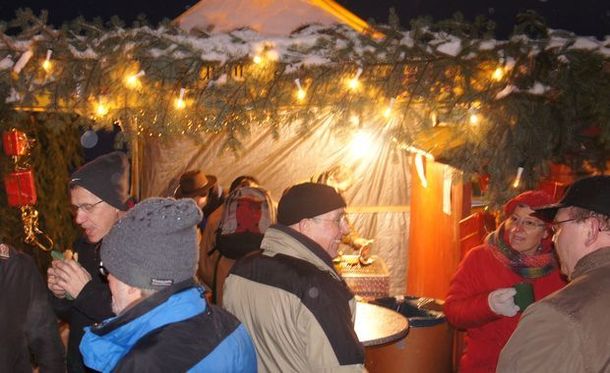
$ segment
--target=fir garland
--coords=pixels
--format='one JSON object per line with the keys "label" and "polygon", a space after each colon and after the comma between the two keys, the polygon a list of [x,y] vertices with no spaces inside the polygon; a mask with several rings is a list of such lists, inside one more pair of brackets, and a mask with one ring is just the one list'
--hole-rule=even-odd
{"label": "fir garland", "polygon": [[[606,170],[610,150],[610,39],[600,41],[546,28],[535,15],[525,14],[510,41],[493,40],[490,23],[480,18],[470,25],[459,16],[434,24],[422,19],[413,22],[411,31],[399,31],[397,19],[389,26],[376,26],[386,37],[379,41],[342,26],[326,28],[315,26],[304,27],[287,37],[267,38],[245,29],[211,36],[202,32],[188,34],[167,24],[154,29],[140,24],[128,29],[115,19],[108,25],[77,20],[59,30],[46,26],[45,13],[38,17],[26,10],[9,24],[0,24],[0,86],[5,87],[0,100],[18,113],[39,109],[54,114],[52,124],[38,115],[56,141],[69,141],[67,133],[81,125],[110,128],[118,119],[129,136],[149,137],[188,136],[201,132],[225,133],[228,148],[239,151],[239,139],[262,126],[276,128],[286,123],[301,125],[305,132],[319,116],[333,111],[337,129],[346,130],[363,124],[386,128],[399,149],[419,148],[469,174],[490,173],[489,198],[500,202],[515,192],[509,186],[519,165],[526,170],[521,188],[533,188],[546,173],[549,161],[567,163],[575,169]],[[78,152],[72,143],[65,144],[74,155],[65,152],[58,158],[64,165],[78,164]],[[346,84],[357,77],[360,87],[351,91]],[[296,97],[298,86],[306,92],[302,102]],[[21,122],[3,121],[4,129]],[[175,108],[177,99],[183,99],[183,110]],[[51,65],[43,67],[49,52]],[[128,88],[128,78],[137,76]],[[360,125],[350,119],[358,115]],[[22,57],[30,51],[31,59]]]}

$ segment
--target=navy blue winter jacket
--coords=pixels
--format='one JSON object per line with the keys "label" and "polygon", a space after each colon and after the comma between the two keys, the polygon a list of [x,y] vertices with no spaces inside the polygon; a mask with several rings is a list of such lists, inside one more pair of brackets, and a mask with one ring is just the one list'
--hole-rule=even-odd
{"label": "navy blue winter jacket", "polygon": [[98,371],[109,372],[240,372],[248,373],[256,372],[257,366],[255,348],[244,326],[232,315],[219,307],[207,304],[201,288],[195,285],[191,279],[152,295],[117,317],[108,319],[100,325],[87,328],[80,347],[85,365]]}

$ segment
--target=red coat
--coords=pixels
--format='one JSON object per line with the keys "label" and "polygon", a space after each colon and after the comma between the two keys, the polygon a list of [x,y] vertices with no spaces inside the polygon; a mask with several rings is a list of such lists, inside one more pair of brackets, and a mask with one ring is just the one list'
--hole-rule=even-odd
{"label": "red coat", "polygon": [[558,269],[545,276],[535,279],[529,279],[523,278],[497,259],[488,245],[484,244],[469,251],[460,264],[451,281],[449,290],[444,309],[447,318],[450,324],[457,328],[466,330],[466,349],[461,359],[460,366],[460,373],[477,372],[495,372],[500,352],[517,326],[521,312],[513,317],[506,317],[497,315],[489,308],[487,299],[490,292],[499,288],[506,288],[520,282],[527,281],[533,284],[535,299],[539,300],[549,294],[563,287],[566,282],[561,276]]}

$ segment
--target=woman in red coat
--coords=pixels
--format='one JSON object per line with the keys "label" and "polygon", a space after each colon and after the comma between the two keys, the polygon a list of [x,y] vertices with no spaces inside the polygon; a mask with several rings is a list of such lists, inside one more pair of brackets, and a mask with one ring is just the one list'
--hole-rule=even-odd
{"label": "woman in red coat", "polygon": [[460,372],[495,372],[500,352],[517,326],[521,311],[514,301],[515,290],[513,286],[518,283],[527,282],[532,284],[535,301],[540,299],[564,286],[566,282],[560,275],[554,253],[549,224],[531,215],[533,209],[553,202],[549,195],[541,191],[529,191],[521,194],[508,202],[504,208],[506,219],[486,238],[485,243],[469,251],[460,264],[452,279],[445,305],[445,313],[450,323],[457,328],[466,330],[466,348],[460,362]]}

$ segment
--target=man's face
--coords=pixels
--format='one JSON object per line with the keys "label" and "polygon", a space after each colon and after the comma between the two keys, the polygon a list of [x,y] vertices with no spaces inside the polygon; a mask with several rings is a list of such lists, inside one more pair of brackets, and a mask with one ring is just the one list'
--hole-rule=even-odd
{"label": "man's face", "polygon": [[208,200],[208,196],[207,194],[202,196],[197,196],[193,197],[193,199],[196,203],[199,208],[202,209],[207,205]]}
{"label": "man's face", "polygon": [[118,209],[108,204],[92,193],[82,187],[78,186],[70,190],[70,199],[75,223],[82,228],[86,239],[92,243],[98,243],[110,230],[119,217]]}
{"label": "man's face", "polygon": [[348,233],[349,229],[345,216],[345,211],[343,207],[307,220],[311,221],[306,231],[302,232],[303,233],[317,243],[333,258],[337,256],[337,250],[342,237],[344,235]]}
{"label": "man's face", "polygon": [[561,222],[558,224],[554,224],[554,228],[555,232],[553,236],[553,241],[560,260],[561,270],[565,275],[570,276],[576,264],[581,257],[580,252],[586,238],[584,228],[584,224],[571,220],[570,211],[570,207],[559,209],[554,219],[554,222]]}
{"label": "man's face", "polygon": [[118,315],[124,310],[133,302],[138,298],[133,296],[136,292],[136,289],[129,286],[119,280],[111,274],[109,274],[108,279],[109,287],[112,294],[112,309],[116,316]]}

